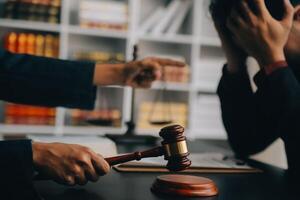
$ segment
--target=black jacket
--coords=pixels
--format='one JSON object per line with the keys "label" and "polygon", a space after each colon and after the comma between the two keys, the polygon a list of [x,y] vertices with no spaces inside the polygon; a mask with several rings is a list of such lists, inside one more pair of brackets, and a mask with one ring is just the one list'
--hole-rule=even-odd
{"label": "black jacket", "polygon": [[[33,56],[12,54],[6,51],[0,49],[0,99],[6,101],[18,103],[53,107],[60,106],[73,108],[92,109],[94,105],[96,94],[96,88],[92,85],[94,70],[94,63],[76,62],[45,58]],[[28,199],[33,200],[38,198],[32,187],[32,179],[34,171],[32,157],[31,141],[0,141],[0,193],[1,199]]]}
{"label": "black jacket", "polygon": [[219,84],[218,93],[221,103],[222,115],[224,124],[231,146],[238,156],[243,157],[248,157],[249,155],[257,153],[263,150],[274,141],[281,137],[285,143],[286,152],[288,161],[289,172],[293,174],[299,174],[300,168],[299,145],[300,147],[300,87],[299,83],[300,79],[300,71],[295,68],[289,67],[279,69],[267,76],[262,70],[253,78],[258,88],[257,92],[253,93],[251,89],[249,77],[246,69],[234,75],[228,73],[225,66],[223,70],[223,75]]}

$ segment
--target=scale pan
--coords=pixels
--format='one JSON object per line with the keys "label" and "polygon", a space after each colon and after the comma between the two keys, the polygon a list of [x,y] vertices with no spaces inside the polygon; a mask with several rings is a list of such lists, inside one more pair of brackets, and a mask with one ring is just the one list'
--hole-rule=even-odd
{"label": "scale pan", "polygon": [[149,121],[150,124],[155,125],[167,125],[173,123],[173,121],[172,120],[168,120],[156,121],[152,120],[154,121]]}
{"label": "scale pan", "polygon": [[111,126],[113,125],[113,121],[112,120],[100,119],[88,119],[90,120],[86,120],[86,122],[92,125],[99,126]]}

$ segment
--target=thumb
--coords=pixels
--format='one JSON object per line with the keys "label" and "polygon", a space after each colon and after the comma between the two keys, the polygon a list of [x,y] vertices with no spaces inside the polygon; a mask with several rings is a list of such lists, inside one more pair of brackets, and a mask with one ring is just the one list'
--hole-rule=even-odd
{"label": "thumb", "polygon": [[281,19],[282,23],[284,23],[286,25],[291,26],[292,24],[293,19],[294,15],[294,8],[290,1],[291,0],[284,0],[284,15],[282,21]]}

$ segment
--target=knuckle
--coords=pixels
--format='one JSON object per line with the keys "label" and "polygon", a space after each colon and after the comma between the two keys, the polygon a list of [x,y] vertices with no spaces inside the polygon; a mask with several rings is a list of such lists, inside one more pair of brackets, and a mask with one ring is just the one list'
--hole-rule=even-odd
{"label": "knuckle", "polygon": [[75,185],[75,181],[73,177],[69,175],[68,175],[64,177],[64,181],[66,185],[73,186]]}
{"label": "knuckle", "polygon": [[89,148],[85,146],[81,146],[81,151],[86,152],[90,151],[90,149]]}
{"label": "knuckle", "polygon": [[91,148],[85,147],[85,152],[89,154],[92,154],[93,152],[93,150]]}
{"label": "knuckle", "polygon": [[81,167],[80,167],[76,165],[76,166],[73,167],[72,172],[76,175],[81,174],[82,170]]}
{"label": "knuckle", "polygon": [[251,20],[252,27],[256,28],[259,27],[259,24],[257,20]]}
{"label": "knuckle", "polygon": [[87,152],[83,152],[79,154],[78,157],[78,161],[81,163],[85,163],[89,161],[90,159],[90,154],[86,153]]}
{"label": "knuckle", "polygon": [[144,60],[143,62],[142,60],[141,66],[144,66],[151,65],[153,61],[149,60]]}

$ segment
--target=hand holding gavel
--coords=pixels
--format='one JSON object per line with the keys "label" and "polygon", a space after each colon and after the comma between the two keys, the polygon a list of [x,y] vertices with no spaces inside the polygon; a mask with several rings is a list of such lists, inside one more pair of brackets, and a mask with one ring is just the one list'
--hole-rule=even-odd
{"label": "hand holding gavel", "polygon": [[167,168],[171,171],[178,171],[183,170],[190,166],[191,162],[187,157],[189,154],[186,143],[186,137],[183,135],[184,131],[183,127],[177,125],[164,128],[160,131],[160,135],[163,139],[162,146],[157,147],[149,150],[107,158],[103,158],[90,149],[80,145],[72,144],[50,143],[32,143],[33,157],[33,162],[35,169],[40,174],[34,179],[39,180],[50,179],[62,184],[71,185],[80,184],[78,185],[83,185],[87,183],[87,181],[97,181],[100,176],[108,173],[111,166],[134,160],[141,160],[142,158],[151,157],[164,156],[166,160],[168,160]]}

